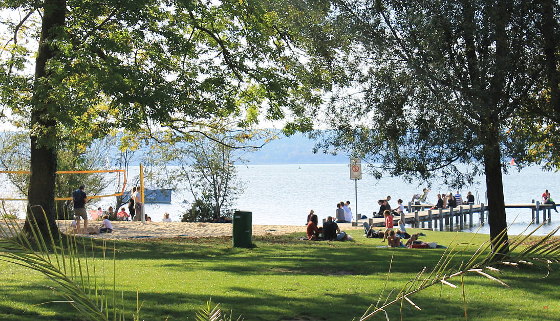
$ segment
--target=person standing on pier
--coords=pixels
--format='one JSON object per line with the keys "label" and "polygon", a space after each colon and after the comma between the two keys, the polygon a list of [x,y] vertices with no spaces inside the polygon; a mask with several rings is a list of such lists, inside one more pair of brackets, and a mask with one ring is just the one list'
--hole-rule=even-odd
{"label": "person standing on pier", "polygon": [[449,193],[448,197],[447,198],[448,201],[447,204],[449,208],[455,208],[457,206],[457,202],[455,198],[452,193]]}
{"label": "person standing on pier", "polygon": [[469,191],[467,195],[467,200],[468,204],[474,204],[475,199],[473,194]]}
{"label": "person standing on pier", "polygon": [[458,190],[455,195],[456,205],[456,206],[463,205],[463,201],[462,196]]}

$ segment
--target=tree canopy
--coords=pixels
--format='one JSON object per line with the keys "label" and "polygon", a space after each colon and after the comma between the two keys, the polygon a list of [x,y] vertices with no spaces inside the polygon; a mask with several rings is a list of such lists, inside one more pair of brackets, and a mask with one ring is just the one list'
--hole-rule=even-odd
{"label": "tree canopy", "polygon": [[[519,157],[529,163],[529,149],[536,136],[532,129],[543,130],[533,120],[539,117],[536,111],[541,92],[548,90],[543,84],[546,56],[542,35],[546,18],[541,4],[522,1],[349,1],[336,1],[335,3],[341,15],[348,19],[350,32],[354,35],[354,59],[360,61],[348,70],[355,76],[352,88],[344,88],[335,97],[328,111],[331,126],[337,130],[329,132],[320,147],[338,147],[378,165],[377,174],[403,175],[427,180],[439,175],[451,186],[460,186],[471,181],[474,176],[482,174],[486,176],[490,229],[495,248],[507,252],[506,218],[504,204],[502,174],[508,157]],[[554,15],[555,31],[557,35],[558,15]],[[556,2],[552,7],[557,14],[559,8]]]}
{"label": "tree canopy", "polygon": [[20,126],[31,129],[31,177],[29,193],[29,205],[40,205],[52,219],[57,151],[69,144],[85,147],[94,139],[121,129],[137,134],[126,142],[133,146],[140,144],[143,135],[149,136],[155,131],[167,130],[171,142],[174,135],[188,135],[191,131],[221,130],[226,125],[250,126],[261,120],[293,119],[286,126],[287,130],[310,127],[312,117],[307,106],[320,104],[323,91],[331,86],[332,69],[328,60],[310,58],[306,53],[319,48],[324,56],[335,50],[330,45],[316,46],[309,36],[328,25],[320,24],[329,14],[330,6],[319,1],[208,1],[118,1],[48,0],[31,2],[14,0],[1,2],[3,31],[3,46],[0,55],[0,98],[3,106]]}

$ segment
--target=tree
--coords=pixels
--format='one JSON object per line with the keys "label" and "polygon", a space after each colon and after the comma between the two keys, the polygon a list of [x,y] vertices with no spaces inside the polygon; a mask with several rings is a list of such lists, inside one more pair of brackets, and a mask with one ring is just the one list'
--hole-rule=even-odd
{"label": "tree", "polygon": [[490,236],[494,250],[503,253],[508,252],[502,177],[505,158],[527,148],[526,142],[533,137],[531,132],[516,129],[531,127],[517,121],[535,117],[527,110],[537,101],[534,92],[539,88],[543,55],[539,26],[533,19],[536,9],[535,4],[522,1],[365,1],[334,1],[341,15],[350,21],[350,30],[354,36],[356,50],[351,59],[361,62],[352,66],[351,72],[356,75],[353,90],[342,91],[332,100],[337,101],[328,110],[332,126],[338,130],[326,133],[326,139],[320,147],[333,146],[347,150],[355,156],[366,158],[370,163],[379,163],[382,171],[390,174],[428,179],[441,174],[451,186],[470,182],[475,175],[485,174],[489,212]]}
{"label": "tree", "polygon": [[[239,126],[249,126],[264,118],[275,120],[294,115],[299,120],[285,126],[291,130],[312,124],[304,106],[320,104],[322,89],[329,89],[331,69],[326,62],[315,60],[308,66],[302,58],[308,48],[305,35],[317,28],[314,23],[329,14],[329,6],[318,1],[283,3],[281,7],[273,7],[274,2],[237,1],[229,0],[214,2],[190,1],[83,1],[47,0],[31,2],[15,0],[1,3],[2,15],[10,18],[4,25],[10,32],[0,60],[0,94],[3,104],[22,125],[30,129],[31,145],[31,174],[28,197],[31,208],[41,207],[46,213],[47,220],[32,212],[45,234],[47,225],[54,231],[54,193],[57,152],[65,143],[84,147],[94,139],[116,130],[122,130],[137,133],[134,144],[140,144],[143,137],[150,137],[155,129],[168,128],[171,135],[222,128],[220,120],[224,118],[234,119]],[[285,19],[291,16],[299,17],[296,24]],[[35,71],[32,76],[28,69],[33,65]],[[21,12],[21,18],[13,12]],[[34,45],[39,48],[35,54]]]}
{"label": "tree", "polygon": [[197,139],[187,146],[187,153],[190,164],[181,164],[181,170],[187,183],[187,188],[191,193],[196,201],[207,206],[211,209],[212,220],[217,220],[222,216],[231,218],[231,207],[234,201],[243,190],[241,182],[237,178],[237,171],[234,165],[241,160],[235,156],[235,150],[231,147],[225,144],[223,138],[218,141],[205,138],[207,139]]}

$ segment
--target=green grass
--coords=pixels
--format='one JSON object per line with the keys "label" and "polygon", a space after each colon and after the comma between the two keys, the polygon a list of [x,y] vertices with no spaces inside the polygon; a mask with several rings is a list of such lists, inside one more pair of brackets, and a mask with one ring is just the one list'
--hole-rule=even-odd
{"label": "green grass", "polygon": [[[358,230],[350,232],[355,242],[311,242],[298,240],[298,235],[255,238],[256,249],[232,249],[230,238],[116,241],[117,289],[122,291],[131,313],[136,306],[136,291],[142,300],[141,320],[194,320],[195,311],[211,299],[225,310],[233,310],[234,315],[242,315],[245,320],[351,320],[360,316],[371,304],[376,302],[386,285],[388,290],[400,288],[423,268],[434,266],[445,249],[397,249],[379,248],[383,243],[378,239],[365,239]],[[560,313],[560,292],[557,288],[560,278],[557,271],[547,276],[543,270],[509,268],[495,275],[510,285],[508,288],[478,275],[465,276],[468,320],[557,320]],[[49,288],[50,282],[38,273],[0,261],[0,320],[81,320],[67,303],[45,303],[61,299]],[[460,287],[456,289],[438,285],[411,297],[423,310],[419,312],[406,302],[402,309],[402,320],[464,320],[464,306]],[[429,232],[422,239],[448,245],[455,241],[465,252],[456,256],[455,263],[466,258],[483,242],[487,240],[487,236],[465,233]],[[108,261],[105,272],[98,273],[110,284],[112,280],[112,261]],[[396,306],[388,311],[391,319],[400,320],[400,307]],[[373,320],[385,320],[384,315],[379,315]]]}

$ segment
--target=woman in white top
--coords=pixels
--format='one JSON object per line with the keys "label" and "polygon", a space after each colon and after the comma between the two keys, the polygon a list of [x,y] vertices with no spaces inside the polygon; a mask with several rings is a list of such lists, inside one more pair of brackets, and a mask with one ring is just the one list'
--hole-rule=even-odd
{"label": "woman in white top", "polygon": [[402,199],[398,199],[398,206],[397,206],[396,210],[398,214],[398,215],[402,215],[405,211],[405,209],[403,205],[403,201]]}

